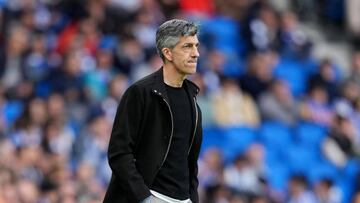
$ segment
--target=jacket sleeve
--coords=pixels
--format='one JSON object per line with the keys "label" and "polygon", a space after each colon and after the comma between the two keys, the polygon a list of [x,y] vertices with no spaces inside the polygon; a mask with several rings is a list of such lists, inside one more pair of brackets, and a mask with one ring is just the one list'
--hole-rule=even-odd
{"label": "jacket sleeve", "polygon": [[143,178],[136,168],[134,153],[138,137],[141,121],[141,117],[143,110],[143,106],[141,100],[140,90],[135,86],[131,86],[125,93],[122,98],[118,107],[114,122],[109,144],[108,155],[109,164],[120,188],[126,193],[131,200],[138,202],[151,195],[149,188],[146,185]]}
{"label": "jacket sleeve", "polygon": [[199,136],[198,140],[197,145],[193,147],[190,152],[189,158],[190,174],[190,198],[193,203],[199,203],[198,190],[198,184],[199,186],[198,177],[198,163],[197,163],[200,151],[202,139],[202,119],[201,112],[199,107],[197,107],[199,111],[199,117],[197,131],[196,136]]}

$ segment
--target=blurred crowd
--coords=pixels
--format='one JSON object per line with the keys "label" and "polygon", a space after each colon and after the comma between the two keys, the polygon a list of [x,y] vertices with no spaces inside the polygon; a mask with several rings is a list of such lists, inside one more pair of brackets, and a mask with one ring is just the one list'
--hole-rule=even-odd
{"label": "blurred crowd", "polygon": [[[107,160],[107,148],[112,126],[118,103],[127,87],[133,82],[161,67],[162,63],[155,50],[155,33],[158,26],[167,19],[180,18],[191,20],[200,25],[200,57],[197,74],[190,77],[201,89],[197,100],[203,111],[204,143],[199,163],[200,199],[205,203],[265,203],[269,202],[312,203],[360,202],[358,157],[360,150],[360,54],[355,43],[360,39],[358,11],[358,1],[329,0],[313,1],[291,0],[53,0],[0,0],[0,203],[68,203],[77,202],[84,203],[101,202],[111,175]],[[337,174],[311,181],[306,171],[316,170],[300,159],[295,163],[304,170],[292,170],[272,164],[283,161],[280,157],[291,152],[279,145],[272,146],[274,140],[284,143],[277,133],[270,133],[269,141],[259,135],[269,122],[281,126],[275,129],[296,129],[301,124],[312,125],[322,129],[322,138],[315,143],[314,153],[325,163],[331,166]],[[315,43],[299,26],[303,22],[313,21],[335,27],[336,31],[349,36],[354,45],[349,75],[343,72],[346,67],[341,67],[330,58],[313,58],[312,49]],[[215,133],[215,140],[221,140],[232,128],[236,144],[234,150],[224,150],[230,145],[220,146],[217,142],[209,144],[209,138]],[[272,177],[285,172],[289,174],[277,185],[271,181]],[[253,132],[255,137],[252,141],[242,145],[248,131]],[[268,158],[274,148],[282,151],[272,157],[270,162]],[[296,157],[308,149],[300,148],[293,153]],[[291,132],[289,143],[298,144]],[[313,135],[305,131],[305,137]]]}

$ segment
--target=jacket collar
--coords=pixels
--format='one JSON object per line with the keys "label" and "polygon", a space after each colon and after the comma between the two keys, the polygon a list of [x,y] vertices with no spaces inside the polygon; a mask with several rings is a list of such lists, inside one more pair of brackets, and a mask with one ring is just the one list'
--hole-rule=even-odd
{"label": "jacket collar", "polygon": [[[154,78],[154,82],[152,88],[152,92],[164,98],[168,101],[169,101],[166,91],[163,75],[163,67],[160,68],[160,69],[153,74]],[[184,86],[191,96],[192,97],[196,97],[199,91],[199,87],[191,81],[187,79],[185,79],[183,83]]]}

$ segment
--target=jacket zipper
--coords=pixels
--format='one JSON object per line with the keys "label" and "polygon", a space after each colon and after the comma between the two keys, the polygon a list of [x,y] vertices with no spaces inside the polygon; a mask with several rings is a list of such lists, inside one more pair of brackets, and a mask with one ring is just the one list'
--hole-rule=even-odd
{"label": "jacket zipper", "polygon": [[188,151],[188,155],[190,154],[191,148],[193,144],[197,128],[198,118],[198,111],[196,103],[195,97],[193,97],[194,105],[195,107],[196,117],[194,130],[191,143]]}
{"label": "jacket zipper", "polygon": [[174,125],[173,118],[173,114],[172,114],[170,106],[168,102],[163,98],[164,101],[167,105],[170,113],[171,119],[171,124],[172,126],[171,131],[170,138],[166,153],[162,162],[158,170],[158,172],[163,165],[166,159],[169,152],[169,151],[171,144],[173,135]]}

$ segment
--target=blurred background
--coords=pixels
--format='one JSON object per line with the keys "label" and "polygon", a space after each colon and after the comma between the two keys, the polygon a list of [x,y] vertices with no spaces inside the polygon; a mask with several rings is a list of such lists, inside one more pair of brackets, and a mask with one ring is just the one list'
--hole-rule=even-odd
{"label": "blurred background", "polygon": [[180,18],[196,22],[200,27],[200,57],[197,74],[190,78],[202,89],[197,99],[203,113],[204,138],[199,163],[199,190],[201,203],[269,203],[273,202],[304,203],[360,203],[360,50],[360,1],[356,0],[173,0],[0,0],[0,203],[90,203],[101,202],[111,175],[106,155],[109,138],[117,105],[127,87],[140,78],[158,69],[163,64],[155,50],[155,33],[158,26],[167,19]]}

